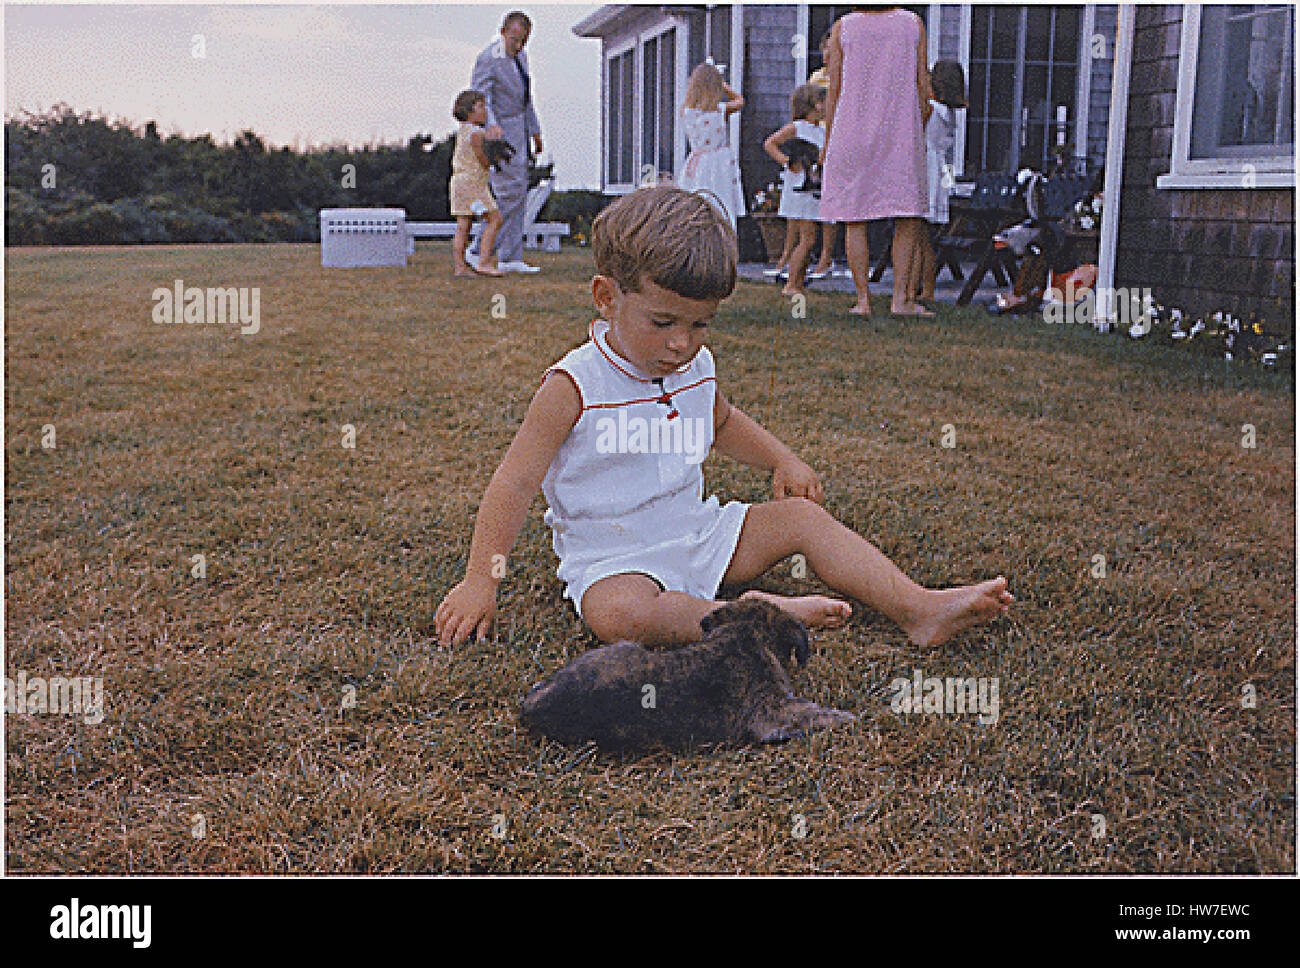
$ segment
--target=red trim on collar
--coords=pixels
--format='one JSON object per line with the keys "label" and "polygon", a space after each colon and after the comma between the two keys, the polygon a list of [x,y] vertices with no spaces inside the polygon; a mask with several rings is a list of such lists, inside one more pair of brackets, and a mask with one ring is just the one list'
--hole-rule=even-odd
{"label": "red trim on collar", "polygon": [[[639,382],[650,383],[658,382],[656,378],[643,378],[625,369],[608,353],[596,338],[594,330],[595,322],[604,320],[594,320],[589,326],[589,338],[609,363],[625,375]],[[673,371],[676,375],[684,373],[694,361],[694,356],[691,361]],[[606,320],[607,326],[606,334],[613,327]]]}

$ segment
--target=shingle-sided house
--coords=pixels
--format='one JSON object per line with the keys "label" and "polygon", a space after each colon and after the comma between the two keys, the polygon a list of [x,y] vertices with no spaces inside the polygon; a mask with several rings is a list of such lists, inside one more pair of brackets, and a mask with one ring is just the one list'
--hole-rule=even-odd
{"label": "shingle-sided house", "polygon": [[1287,5],[1187,5],[1138,6],[1134,13],[1131,72],[1120,197],[1115,285],[1151,287],[1158,299],[1202,314],[1221,307],[1245,318],[1254,312],[1274,328],[1294,326],[1295,262],[1294,219],[1295,172],[1294,57],[1295,7]]}
{"label": "shingle-sided house", "polygon": [[[1091,169],[1101,168],[1114,132],[1109,129],[1116,52],[1123,51],[1129,89],[1120,91],[1116,123],[1124,145],[1109,196],[1119,219],[1112,229],[1113,273],[1103,266],[1103,276],[1120,286],[1152,288],[1159,299],[1199,314],[1219,307],[1263,316],[1274,325],[1294,319],[1294,7],[1283,5],[1138,5],[1126,37],[1118,36],[1119,5],[908,4],[926,23],[930,59],[953,58],[966,68],[970,105],[958,130],[957,163],[960,175],[1043,166],[1057,153],[1087,160]],[[778,178],[778,169],[760,147],[765,136],[788,121],[790,92],[821,64],[819,40],[848,6],[793,4],[729,5],[605,5],[573,27],[575,34],[600,40],[602,48],[602,190],[614,195],[682,169],[688,150],[678,117],[686,78],[693,67],[710,57],[747,99],[731,126],[747,198]]]}
{"label": "shingle-sided house", "polygon": [[[747,197],[777,179],[779,170],[760,147],[767,134],[789,121],[789,101],[792,90],[821,65],[820,42],[836,18],[850,11],[850,6],[795,4],[739,4],[735,5],[605,5],[572,28],[578,36],[600,39],[602,46],[602,190],[612,194],[626,193],[649,176],[680,171],[688,150],[679,120],[685,81],[692,68],[709,57],[746,99],[746,107],[731,123]],[[1104,155],[1116,18],[1116,5],[986,5],[930,4],[909,6],[925,21],[931,62],[943,58],[958,60],[966,70],[971,105],[959,130],[958,171],[1014,170],[1024,165],[1040,167],[1057,151],[1099,164]]]}

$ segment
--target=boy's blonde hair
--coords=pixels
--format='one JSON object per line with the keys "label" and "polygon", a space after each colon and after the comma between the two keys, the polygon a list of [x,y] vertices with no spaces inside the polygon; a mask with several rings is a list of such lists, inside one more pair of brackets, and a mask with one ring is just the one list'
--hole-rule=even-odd
{"label": "boy's blonde hair", "polygon": [[622,197],[602,211],[593,224],[592,243],[598,273],[613,278],[624,292],[640,292],[644,279],[684,297],[694,299],[724,299],[734,291],[737,276],[738,246],[735,231],[730,223],[706,197],[671,185],[644,187]]}
{"label": "boy's blonde hair", "polygon": [[702,63],[695,68],[689,77],[684,94],[683,107],[709,111],[716,109],[719,103],[727,99],[725,82],[720,72],[712,64]]}
{"label": "boy's blonde hair", "polygon": [[817,84],[805,84],[795,89],[791,99],[791,111],[793,119],[806,119],[810,113],[827,98],[827,89]]}

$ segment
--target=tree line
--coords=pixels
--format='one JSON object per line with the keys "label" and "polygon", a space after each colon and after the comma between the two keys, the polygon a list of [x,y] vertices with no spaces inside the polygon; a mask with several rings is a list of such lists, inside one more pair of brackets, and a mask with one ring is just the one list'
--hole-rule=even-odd
{"label": "tree line", "polygon": [[8,245],[129,243],[319,241],[319,209],[331,207],[403,207],[411,220],[449,220],[448,190],[454,134],[435,141],[431,134],[413,135],[404,146],[328,147],[304,151],[270,147],[252,130],[242,131],[231,144],[217,144],[209,134],[192,137],[160,135],[154,121],[137,128],[128,122],[76,111],[62,104],[40,114],[30,112],[5,121],[6,162],[5,213]]}

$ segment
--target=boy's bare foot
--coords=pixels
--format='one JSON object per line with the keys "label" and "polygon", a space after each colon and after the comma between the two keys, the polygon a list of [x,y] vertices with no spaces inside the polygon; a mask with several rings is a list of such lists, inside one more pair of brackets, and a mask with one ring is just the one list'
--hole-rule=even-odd
{"label": "boy's bare foot", "polygon": [[755,598],[767,601],[797,618],[810,628],[833,628],[842,626],[851,614],[852,608],[848,602],[817,595],[791,597],[778,595],[757,590],[751,590],[743,593],[740,598]]}
{"label": "boy's bare foot", "polygon": [[808,295],[805,289],[801,287],[793,287],[788,285],[781,290],[781,294],[784,296],[791,297],[797,295]]}
{"label": "boy's bare foot", "polygon": [[917,619],[902,625],[912,642],[919,647],[931,647],[939,645],[964,629],[989,622],[1007,612],[1015,597],[1008,591],[1006,577],[1000,576],[995,579],[972,585],[939,590],[926,590],[921,614]]}
{"label": "boy's bare foot", "polygon": [[453,274],[456,277],[473,277],[477,274],[474,270],[467,266],[463,268],[456,268]]}
{"label": "boy's bare foot", "polygon": [[495,264],[489,264],[481,263],[474,269],[478,274],[493,277],[500,277],[505,275],[501,272]]}
{"label": "boy's bare foot", "polygon": [[872,313],[869,301],[863,302],[861,301],[849,309],[849,313],[865,317],[870,317]]}

